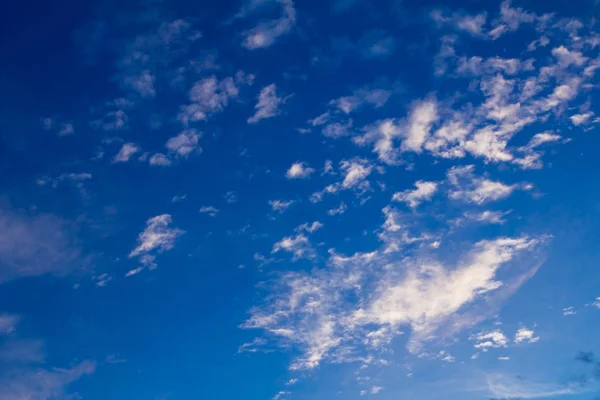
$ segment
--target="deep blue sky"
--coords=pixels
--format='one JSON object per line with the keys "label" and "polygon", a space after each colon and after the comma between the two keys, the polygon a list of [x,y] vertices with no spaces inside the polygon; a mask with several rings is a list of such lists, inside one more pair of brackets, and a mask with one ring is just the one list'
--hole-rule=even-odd
{"label": "deep blue sky", "polygon": [[0,15],[0,371],[0,400],[99,399],[356,399],[366,397],[385,399],[592,399],[600,389],[600,321],[600,309],[598,149],[600,49],[597,1],[401,1],[329,0],[321,3],[286,0],[182,1],[9,2]]}

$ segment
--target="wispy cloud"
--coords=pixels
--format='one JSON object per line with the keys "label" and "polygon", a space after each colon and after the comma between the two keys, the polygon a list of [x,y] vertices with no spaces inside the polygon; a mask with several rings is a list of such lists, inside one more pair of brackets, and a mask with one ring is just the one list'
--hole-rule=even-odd
{"label": "wispy cloud", "polygon": [[258,97],[258,102],[255,107],[255,114],[247,119],[248,123],[255,123],[263,119],[271,118],[278,115],[282,112],[279,108],[285,101],[285,99],[278,97],[276,91],[276,84],[271,84],[262,89]]}
{"label": "wispy cloud", "polygon": [[151,218],[147,220],[145,229],[138,235],[138,245],[129,253],[129,258],[140,257],[140,262],[151,269],[157,266],[154,263],[155,254],[170,250],[174,247],[175,240],[186,232],[177,228],[171,228],[172,217],[168,214],[163,214]]}
{"label": "wispy cloud", "polygon": [[281,5],[282,15],[279,19],[261,23],[253,28],[243,33],[245,38],[242,44],[247,50],[254,50],[272,46],[280,37],[290,32],[294,26],[296,21],[296,11],[292,0],[277,0],[277,3]]}

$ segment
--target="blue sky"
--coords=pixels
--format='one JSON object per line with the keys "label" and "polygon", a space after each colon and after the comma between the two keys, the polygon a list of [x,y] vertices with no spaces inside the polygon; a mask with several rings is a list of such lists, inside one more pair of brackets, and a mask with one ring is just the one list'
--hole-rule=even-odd
{"label": "blue sky", "polygon": [[63,2],[10,3],[0,17],[0,284],[0,400],[84,399],[89,400],[268,399],[595,399],[600,389],[600,278],[598,158],[600,35],[598,1],[460,1],[336,0],[304,2],[290,0]]}

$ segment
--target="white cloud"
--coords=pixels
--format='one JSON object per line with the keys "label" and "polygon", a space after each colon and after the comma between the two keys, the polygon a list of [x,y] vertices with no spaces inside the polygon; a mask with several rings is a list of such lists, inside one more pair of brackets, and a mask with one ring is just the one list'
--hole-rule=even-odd
{"label": "white cloud", "polygon": [[295,231],[301,233],[299,232],[305,231],[309,233],[313,233],[323,227],[322,223],[318,221],[314,221],[312,224],[306,223],[299,225],[295,230]]}
{"label": "white cloud", "polygon": [[373,386],[371,389],[371,394],[378,394],[382,389],[383,391],[383,387],[379,386]]}
{"label": "white cloud", "polygon": [[597,297],[595,302],[592,303],[592,307],[593,306],[597,308],[600,309],[600,297]]}
{"label": "white cloud", "polygon": [[327,211],[328,215],[333,216],[343,214],[347,209],[347,207],[345,203],[343,202],[341,202],[339,206],[335,208],[331,209],[330,209]]}
{"label": "white cloud", "polygon": [[156,265],[153,263],[154,257],[151,252],[161,253],[172,249],[177,238],[186,232],[179,229],[169,227],[172,221],[171,215],[167,214],[163,214],[147,219],[145,230],[138,235],[138,246],[129,253],[129,258],[139,256],[141,263],[149,267]]}
{"label": "white cloud", "polygon": [[355,188],[359,188],[363,189],[369,185],[366,179],[371,173],[373,168],[371,164],[365,159],[356,158],[349,160],[344,160],[340,162],[340,169],[345,173],[344,178],[340,186],[345,189]]}
{"label": "white cloud", "polygon": [[132,143],[124,143],[118,153],[115,156],[113,160],[114,163],[128,162],[130,160],[131,156],[140,151],[140,149],[136,144]]}
{"label": "white cloud", "polygon": [[515,8],[511,7],[511,0],[506,0],[501,3],[500,16],[498,20],[494,22],[494,28],[488,33],[492,39],[496,39],[508,32],[513,32],[517,30],[521,24],[534,23],[538,17],[534,14],[525,11],[521,8]]}
{"label": "white cloud", "polygon": [[249,123],[255,123],[263,119],[271,118],[280,114],[282,112],[279,108],[286,100],[277,96],[276,88],[276,84],[271,84],[262,89],[258,97],[258,102],[255,107],[255,114],[246,121]]}
{"label": "white cloud", "polygon": [[574,125],[578,126],[580,125],[587,124],[592,117],[594,116],[594,112],[586,112],[588,113],[576,114],[571,116],[570,119],[573,124]]}
{"label": "white cloud", "polygon": [[312,258],[316,255],[307,237],[300,233],[295,236],[291,236],[285,237],[273,245],[272,253],[277,253],[281,251],[285,251],[293,253],[293,261],[297,260],[301,258]]}
{"label": "white cloud", "polygon": [[152,155],[149,159],[149,164],[153,166],[170,166],[172,163],[170,159],[165,155],[161,153],[157,153]]}
{"label": "white cloud", "polygon": [[455,29],[466,32],[476,37],[480,37],[483,36],[484,26],[486,24],[487,14],[484,13],[473,15],[455,13],[450,16],[445,16],[441,10],[434,10],[430,15],[433,20],[439,25],[447,24],[451,24]]}
{"label": "white cloud", "polygon": [[[399,334],[402,326],[411,328],[408,350],[415,352],[433,337],[439,338],[447,329],[452,333],[473,323],[466,309],[468,305],[475,307],[484,297],[493,299],[493,293],[501,294],[514,289],[511,284],[504,286],[497,276],[500,269],[522,252],[532,249],[540,240],[524,237],[519,238],[503,238],[477,243],[473,249],[456,267],[446,266],[432,261],[430,257],[419,259],[390,258],[382,251],[342,256],[330,250],[329,267],[308,272],[288,272],[275,281],[263,307],[251,309],[251,316],[242,327],[262,329],[282,339],[282,345],[296,344],[302,353],[290,366],[291,370],[312,369],[325,360],[344,361],[357,361],[352,355],[365,346],[380,346],[383,351],[394,336]],[[298,240],[291,236],[284,248],[292,249]],[[481,314],[477,313],[477,321]]]}
{"label": "white cloud", "polygon": [[275,43],[280,37],[291,31],[296,21],[296,12],[292,0],[276,0],[282,7],[282,16],[278,19],[262,23],[248,31],[244,32],[245,39],[242,44],[247,50],[252,50],[269,47]]}
{"label": "white cloud", "polygon": [[214,76],[210,76],[194,83],[189,92],[189,98],[191,103],[182,107],[178,118],[186,127],[191,122],[205,120],[211,115],[218,112],[223,111],[228,104],[230,99],[239,97],[239,90],[233,77],[229,77],[219,80]]}
{"label": "white cloud", "polygon": [[173,196],[173,197],[171,201],[173,202],[171,203],[175,203],[180,202],[186,199],[187,198],[187,194],[180,194],[182,195],[177,195]]}
{"label": "white cloud", "polygon": [[353,122],[351,118],[345,122],[334,122],[326,125],[322,130],[322,134],[327,137],[336,139],[341,137],[348,136],[352,135],[352,130]]}
{"label": "white cloud", "polygon": [[174,153],[181,157],[187,157],[191,153],[195,151],[199,152],[201,149],[198,144],[200,138],[200,134],[194,129],[186,129],[178,135],[173,137],[168,140],[165,146],[169,151]]}
{"label": "white cloud", "polygon": [[125,77],[123,81],[124,84],[136,92],[142,97],[147,98],[152,98],[156,95],[156,91],[154,85],[155,80],[155,76],[147,69],[142,71],[137,75],[130,75]]}
{"label": "white cloud", "polygon": [[501,330],[495,330],[490,332],[481,332],[477,334],[469,336],[470,340],[476,341],[474,347],[486,353],[490,348],[502,348],[507,347],[508,339]]}
{"label": "white cloud", "polygon": [[212,217],[216,217],[218,215],[219,211],[220,210],[212,206],[204,206],[200,208],[199,212],[201,213],[205,213]]}
{"label": "white cloud", "polygon": [[286,396],[290,395],[292,393],[288,391],[279,391],[273,398],[273,400],[285,400]]}
{"label": "white cloud", "polygon": [[462,200],[480,205],[488,202],[495,201],[505,198],[511,195],[513,191],[517,189],[519,185],[507,185],[501,182],[491,180],[474,176],[473,172],[474,166],[471,165],[463,167],[453,167],[447,172],[448,182],[456,188],[449,192],[449,198]]}
{"label": "white cloud", "polygon": [[502,361],[506,361],[510,360],[510,357],[506,356],[502,356],[498,357],[498,360]]}
{"label": "white cloud", "polygon": [[577,313],[574,307],[572,306],[570,306],[563,309],[563,315],[565,316],[569,316],[574,315]]}
{"label": "white cloud", "polygon": [[349,114],[359,109],[365,105],[370,105],[375,108],[379,108],[386,104],[392,94],[392,91],[380,88],[367,88],[356,89],[350,96],[346,96],[331,100],[329,104],[334,106],[346,114]]}
{"label": "white cloud", "polygon": [[525,327],[522,327],[516,332],[514,340],[515,343],[535,343],[539,341],[540,337],[538,336],[534,336],[534,331],[529,329]]}
{"label": "white cloud", "polygon": [[412,190],[406,190],[402,192],[398,192],[393,195],[392,200],[397,201],[406,202],[412,209],[418,206],[424,201],[429,201],[437,191],[438,185],[436,182],[429,182],[420,180],[415,183],[416,189]]}
{"label": "white cloud", "polygon": [[487,210],[480,212],[465,212],[463,215],[464,219],[481,223],[488,224],[504,224],[505,222],[504,218],[510,211],[506,212],[494,211]]}
{"label": "white cloud", "polygon": [[286,177],[289,179],[304,179],[309,178],[311,174],[315,172],[315,170],[307,165],[305,162],[296,162],[290,166],[286,173]]}
{"label": "white cloud", "polygon": [[402,149],[420,153],[423,145],[429,136],[432,125],[438,118],[436,101],[432,100],[425,100],[414,105],[409,115],[405,136],[405,138],[402,143]]}
{"label": "white cloud", "polygon": [[271,200],[268,202],[274,212],[275,211],[280,212],[280,213],[284,211],[291,206],[295,202],[292,200],[285,201],[279,200]]}

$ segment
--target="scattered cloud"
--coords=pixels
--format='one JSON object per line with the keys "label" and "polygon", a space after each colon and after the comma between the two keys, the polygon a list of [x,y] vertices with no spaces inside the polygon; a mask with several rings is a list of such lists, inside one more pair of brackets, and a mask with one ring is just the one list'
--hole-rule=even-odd
{"label": "scattered cloud", "polygon": [[263,88],[260,93],[258,98],[258,102],[255,107],[255,114],[247,119],[248,123],[255,123],[263,119],[271,118],[278,115],[282,112],[279,108],[286,100],[277,96],[276,87],[274,83]]}
{"label": "scattered cloud", "polygon": [[186,157],[190,154],[194,152],[198,152],[202,151],[198,144],[200,136],[196,129],[186,129],[178,135],[173,137],[168,140],[165,146],[169,151],[175,154],[180,157]]}
{"label": "scattered cloud", "polygon": [[291,31],[295,24],[296,20],[296,11],[292,0],[277,0],[277,3],[281,5],[282,9],[282,16],[278,19],[261,23],[253,28],[243,33],[245,38],[242,44],[246,49],[251,50],[266,48],[272,46],[278,39]]}
{"label": "scattered cloud", "polygon": [[183,194],[179,195],[175,195],[171,200],[172,203],[175,203],[183,201],[187,198],[187,194]]}
{"label": "scattered cloud", "polygon": [[415,182],[416,189],[412,190],[406,190],[402,192],[398,192],[393,195],[392,200],[407,203],[412,209],[418,206],[424,201],[429,201],[437,191],[438,185],[436,182],[429,182],[420,180],[420,181]]}
{"label": "scattered cloud", "polygon": [[161,153],[157,153],[152,155],[149,159],[149,164],[153,166],[157,166],[166,167],[171,165],[172,161],[165,155]]}
{"label": "scattered cloud", "polygon": [[216,217],[218,215],[219,211],[220,210],[212,206],[204,206],[200,208],[199,212],[201,213],[205,213],[212,217]]}
{"label": "scattered cloud", "polygon": [[113,160],[114,163],[119,163],[128,162],[133,155],[141,150],[136,144],[132,143],[126,143],[122,145],[119,151],[115,156]]}
{"label": "scattered cloud", "polygon": [[293,205],[295,201],[291,200],[286,201],[278,200],[271,200],[268,202],[274,212],[275,211],[282,213],[283,212],[292,205]]}
{"label": "scattered cloud", "polygon": [[522,327],[516,332],[514,340],[515,343],[535,343],[539,341],[540,337],[538,336],[534,336],[534,331],[529,329],[525,327]]}
{"label": "scattered cloud", "polygon": [[322,223],[318,221],[314,221],[313,223],[309,224],[310,223],[305,223],[298,226],[295,230],[296,232],[300,233],[304,231],[308,233],[313,233],[323,227]]}
{"label": "scattered cloud", "polygon": [[[399,328],[403,326],[412,328],[407,349],[415,353],[429,340],[452,325],[452,331],[469,325],[468,313],[463,309],[486,296],[509,289],[497,277],[498,271],[520,253],[531,250],[541,239],[522,237],[479,242],[455,268],[424,260],[414,259],[406,260],[390,259],[389,252],[379,251],[343,256],[331,250],[327,268],[306,273],[289,271],[273,284],[272,292],[262,307],[251,310],[251,315],[244,325],[245,328],[262,329],[273,334],[284,342],[296,344],[303,353],[289,366],[293,370],[313,369],[325,360],[352,361],[353,349],[371,345],[386,346],[394,336],[400,334]],[[307,238],[289,237],[276,248],[296,249],[298,243],[307,244]],[[480,339],[501,345],[509,342],[504,335],[487,338],[484,333]],[[364,341],[370,333],[380,330],[377,341]]]}
{"label": "scattered cloud", "polygon": [[474,166],[471,165],[463,167],[452,167],[447,174],[448,182],[455,188],[449,192],[449,198],[457,200],[462,200],[480,205],[486,203],[503,199],[511,195],[518,187],[518,185],[508,185],[501,182],[491,180],[485,178],[477,177],[473,174]]}
{"label": "scattered cloud", "polygon": [[303,162],[297,162],[292,164],[285,174],[288,179],[306,179],[310,177],[315,171],[313,168],[309,167],[307,163]]}
{"label": "scattered cloud", "polygon": [[470,340],[476,341],[474,347],[486,353],[490,348],[500,348],[507,347],[508,339],[501,330],[495,330],[488,332],[481,332],[477,334],[469,336]]}
{"label": "scattered cloud", "polygon": [[306,258],[310,259],[315,257],[315,252],[310,243],[309,239],[302,233],[299,233],[294,236],[285,237],[273,245],[272,254],[277,253],[281,251],[291,252],[293,255],[293,260],[295,261],[302,258]]}
{"label": "scattered cloud", "polygon": [[570,306],[563,309],[563,315],[565,316],[569,316],[574,315],[577,313],[575,307],[571,306]]}
{"label": "scattered cloud", "polygon": [[331,209],[330,209],[327,211],[328,215],[333,216],[343,214],[347,209],[347,205],[343,202],[341,202],[338,207]]}
{"label": "scattered cloud", "polygon": [[186,232],[179,229],[169,227],[172,221],[171,214],[163,214],[151,218],[147,220],[145,229],[138,235],[138,245],[129,253],[129,258],[139,257],[141,263],[151,269],[155,267],[153,253],[161,253],[172,249],[176,239]]}

